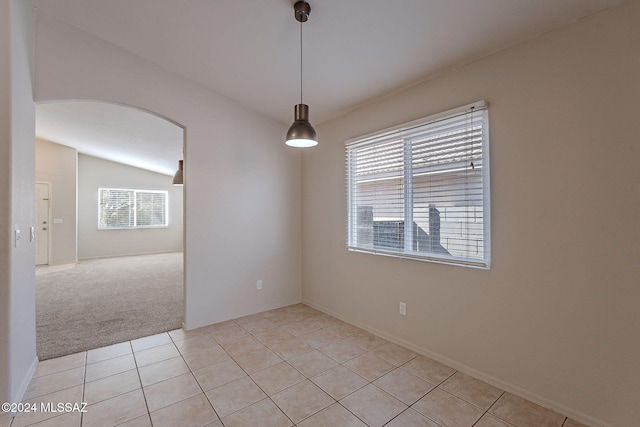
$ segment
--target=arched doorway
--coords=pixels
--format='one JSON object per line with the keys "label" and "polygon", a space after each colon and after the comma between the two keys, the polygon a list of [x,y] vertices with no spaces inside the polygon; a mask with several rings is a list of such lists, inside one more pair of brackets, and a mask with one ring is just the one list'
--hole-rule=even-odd
{"label": "arched doorway", "polygon": [[45,225],[39,220],[36,228],[45,228],[49,238],[48,265],[36,269],[36,304],[38,356],[40,360],[129,340],[181,327],[184,317],[184,199],[183,188],[171,186],[172,177],[183,155],[185,143],[185,128],[157,115],[124,105],[95,101],[59,101],[38,104],[36,108],[36,182],[48,182],[51,191],[49,199],[50,218]]}

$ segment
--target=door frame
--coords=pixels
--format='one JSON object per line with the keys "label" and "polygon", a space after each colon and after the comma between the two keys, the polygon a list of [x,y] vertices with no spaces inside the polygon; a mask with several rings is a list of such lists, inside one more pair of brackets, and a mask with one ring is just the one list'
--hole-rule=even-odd
{"label": "door frame", "polygon": [[[52,182],[48,181],[40,181],[36,180],[34,184],[46,184],[48,187],[49,198],[48,202],[47,218],[47,222],[48,226],[46,231],[48,236],[47,243],[47,264],[39,264],[42,265],[51,265],[52,255],[52,206],[53,199],[52,194]],[[37,215],[36,211],[36,220],[38,220]],[[37,243],[36,245],[36,251],[37,249]]]}

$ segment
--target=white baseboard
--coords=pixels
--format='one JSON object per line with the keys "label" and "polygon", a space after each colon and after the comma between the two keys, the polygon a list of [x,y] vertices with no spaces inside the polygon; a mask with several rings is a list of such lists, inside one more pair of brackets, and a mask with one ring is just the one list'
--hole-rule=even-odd
{"label": "white baseboard", "polygon": [[218,323],[239,318],[242,317],[277,309],[301,303],[303,302],[298,298],[292,302],[282,304],[278,303],[277,305],[273,306],[268,306],[257,309],[251,310],[247,312],[239,312],[220,319],[215,320],[213,323],[192,325],[187,325],[184,321],[182,324],[182,328],[186,331],[208,326]]}
{"label": "white baseboard", "polygon": [[[30,382],[38,366],[39,360],[36,355],[30,367],[22,381],[18,390],[16,394],[11,401],[12,402],[18,403],[22,402],[23,397],[26,392]],[[11,416],[15,416],[16,414],[12,412]]]}
{"label": "white baseboard", "polygon": [[183,253],[183,250],[177,251],[159,251],[149,252],[131,253],[127,253],[111,255],[94,256],[86,257],[78,257],[78,261],[86,260],[105,259],[113,258],[128,257],[138,256],[151,255],[167,254],[174,253]]}
{"label": "white baseboard", "polygon": [[302,303],[325,313],[346,322],[379,336],[389,341],[407,348],[473,377],[508,392],[528,400],[543,407],[553,410],[578,422],[594,427],[613,427],[613,426],[580,412],[520,387],[491,376],[485,373],[429,350],[415,345],[409,342],[376,329],[335,312],[325,307],[303,299]]}

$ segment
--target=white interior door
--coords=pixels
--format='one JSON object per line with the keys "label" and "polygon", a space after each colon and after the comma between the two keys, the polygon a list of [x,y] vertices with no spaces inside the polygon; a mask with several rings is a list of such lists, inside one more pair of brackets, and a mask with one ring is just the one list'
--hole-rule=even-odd
{"label": "white interior door", "polygon": [[50,221],[49,217],[50,205],[50,187],[49,183],[39,182],[35,184],[36,211],[37,224],[35,228],[36,265],[45,265],[49,264],[49,243]]}

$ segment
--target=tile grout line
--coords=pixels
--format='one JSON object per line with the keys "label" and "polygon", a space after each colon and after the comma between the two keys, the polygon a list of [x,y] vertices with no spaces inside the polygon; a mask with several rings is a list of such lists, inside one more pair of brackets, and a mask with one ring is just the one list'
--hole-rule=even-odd
{"label": "tile grout line", "polygon": [[[506,421],[507,420],[502,420],[501,418],[490,413],[489,412],[490,410],[506,392],[502,391],[498,397],[485,409],[480,417],[473,423],[471,427],[476,426],[479,421],[486,415],[488,414],[492,416],[494,416],[500,420],[506,422],[504,423],[511,424]],[[480,409],[483,409],[472,403],[467,401],[467,400],[453,394],[444,389],[440,389],[445,392],[446,392],[452,396],[453,396],[462,400],[465,402],[470,404]]]}
{"label": "tile grout line", "polygon": [[[269,394],[264,391],[253,379],[243,367],[235,360],[231,354],[227,353],[232,360],[244,371],[252,382],[266,395],[266,399],[269,399],[287,418],[292,424],[292,426],[296,426],[296,424],[285,412],[272,398]],[[239,326],[248,333],[250,334],[248,335],[252,337],[255,339],[267,348],[269,348],[267,346],[254,336],[251,332],[246,330],[242,325],[238,324],[238,326]],[[246,408],[247,407],[245,407],[234,412],[235,413],[240,411]],[[226,349],[225,351],[223,346],[223,349],[226,353]],[[254,402],[253,404],[257,403],[259,402]],[[261,399],[260,401],[265,400]],[[279,357],[281,356],[276,355]],[[268,369],[268,366],[267,368],[264,369]],[[246,406],[250,406],[252,405],[250,405]],[[259,372],[261,371],[256,371]]]}
{"label": "tile grout line", "polygon": [[[368,353],[372,354],[374,356],[378,357],[378,356],[373,353],[376,349],[381,347],[386,344],[384,344],[367,350],[367,349],[361,347],[354,343],[349,342],[348,336],[341,336],[341,340],[337,340],[336,342],[343,340],[345,340],[351,344],[363,350],[363,353],[353,357],[343,362],[339,362],[328,355],[326,355],[338,363],[337,366],[341,366],[347,369],[357,375],[361,378],[365,379],[368,383],[359,388],[344,396],[339,400],[333,400],[358,419],[364,423],[367,424],[367,423],[342,404],[341,401],[351,395],[352,395],[363,388],[369,385],[372,385],[385,394],[407,406],[404,410],[386,422],[385,425],[389,423],[396,418],[409,409],[419,400],[423,398],[438,387],[439,385],[443,383],[457,372],[456,370],[451,374],[442,380],[439,384],[434,386],[434,388],[430,390],[418,399],[413,404],[409,405],[390,394],[386,391],[377,386],[374,382],[386,375],[398,369],[407,364],[411,361],[419,356],[418,354],[412,357],[408,360],[400,365],[396,365],[383,358],[379,357],[380,359],[384,360],[394,366],[392,370],[381,375],[372,381],[367,380],[369,379],[364,378],[344,364],[349,361]],[[420,379],[426,381],[410,372],[403,369],[403,371]],[[324,354],[319,348],[314,349]],[[316,330],[312,331],[307,333],[315,332]],[[310,377],[309,380],[313,382],[313,381]],[[333,369],[332,367],[327,370]],[[322,372],[318,374],[319,376]],[[432,384],[427,381],[427,383]],[[424,415],[419,412],[419,414]],[[435,423],[439,425],[441,424]],[[327,344],[330,345],[331,343]]]}
{"label": "tile grout line", "polygon": [[[85,391],[86,385],[87,367],[88,355],[88,351],[85,351],[84,358],[84,370],[83,374],[82,395],[82,402],[85,402]],[[84,413],[81,413],[80,420],[80,427],[82,427],[82,425],[84,421]],[[88,405],[87,403],[87,407],[88,409]]]}
{"label": "tile grout line", "polygon": [[[192,376],[196,382],[196,383],[209,403],[217,418],[224,427],[224,423],[218,413],[213,404],[210,400],[202,386],[195,376],[193,371],[184,358],[184,354],[183,354],[178,347],[178,351],[180,356],[189,370],[189,372]],[[222,350],[226,352],[209,332],[204,333],[209,336],[214,342],[222,348]],[[176,342],[170,334],[172,341],[177,348]],[[179,341],[185,341],[189,338],[184,339]],[[231,357],[228,353],[226,354]]]}
{"label": "tile grout line", "polygon": [[[417,399],[411,404],[406,406],[407,408],[388,421],[385,425],[389,423],[394,419],[398,417],[403,413],[408,411],[410,409],[425,417],[440,426],[442,425],[429,417],[414,409],[413,410],[413,406],[419,401],[436,389],[443,383],[454,375],[459,371],[455,371],[452,374],[433,387],[433,388]],[[400,369],[418,357],[420,355],[416,355],[396,368],[394,369]],[[435,385],[434,384],[420,377],[405,369],[403,371],[420,379],[426,382],[431,385]]]}
{"label": "tile grout line", "polygon": [[[337,363],[337,365],[320,372],[313,376],[315,377],[338,366],[342,366],[361,378],[365,379],[368,383],[350,393],[339,400],[330,395],[317,384],[313,381],[313,377],[308,377],[294,366],[289,363],[289,360],[282,360],[302,375],[306,379],[301,382],[309,381],[321,390],[328,396],[333,400],[333,403],[324,408],[309,415],[299,422],[302,422],[311,417],[325,409],[335,404],[339,405],[359,420],[366,424],[367,423],[343,405],[339,401],[343,399],[363,388],[368,385],[373,384],[377,388],[373,382],[366,379],[362,377],[357,373],[353,371],[343,364],[349,361],[368,353],[372,352],[376,347],[370,350],[367,350],[361,347],[356,344],[352,344],[364,351],[363,353],[341,362],[328,355],[319,349],[323,347],[330,344],[344,340],[349,340],[344,336],[340,335],[341,338],[325,345],[318,347],[313,346],[312,344],[308,343],[304,340],[301,340],[310,346],[314,349],[308,352],[303,354],[306,354],[312,351],[317,351],[324,355],[325,355]],[[302,339],[299,337],[309,334],[320,331],[324,329],[324,326],[304,333],[300,335],[294,335],[295,339]],[[300,383],[300,382],[283,389],[278,392],[279,393],[292,387]],[[273,399],[271,399],[282,412],[285,412],[277,404]],[[397,366],[394,366],[394,370],[398,368]],[[277,326],[278,330],[282,327]],[[268,349],[269,347],[263,343]],[[380,390],[387,394],[384,390]],[[272,396],[266,395],[270,398]],[[249,332],[251,335],[251,331],[246,331]],[[292,422],[294,421],[289,418]],[[407,410],[409,407],[407,405]],[[395,397],[391,396],[392,397],[395,399]],[[293,424],[296,425],[296,423]]]}
{"label": "tile grout line", "polygon": [[[146,395],[140,374],[138,363],[137,358],[136,360],[135,353],[133,347],[132,341],[128,341],[131,349],[131,353],[134,361],[135,367],[139,382],[140,382],[140,388],[144,399],[145,405],[147,409],[147,415],[149,419],[149,421],[152,427],[153,427],[153,422],[151,418],[151,412],[150,412],[147,400]],[[124,421],[126,422],[130,421],[129,419],[128,421]]]}
{"label": "tile grout line", "polygon": [[[32,400],[36,403],[35,400],[44,398],[46,396],[70,389],[81,385],[83,388],[81,400],[82,401],[84,397],[84,380],[86,376],[86,350],[85,353],[85,362],[83,366],[78,366],[66,369],[64,369],[34,378],[44,378],[48,376],[53,375],[72,370],[84,367],[83,372],[83,380],[82,384],[74,385],[57,390],[44,394],[27,399],[27,401]],[[60,414],[52,416],[28,425],[29,426],[42,422],[56,418],[60,416],[64,415],[64,413],[60,413]],[[14,416],[7,418],[11,420],[9,426],[13,425],[15,419],[18,414],[15,414]]]}
{"label": "tile grout line", "polygon": [[[143,393],[143,395],[145,398],[145,403],[150,420],[150,421],[153,426],[153,422],[151,418],[151,412],[149,409],[148,404],[146,400],[146,395],[144,392],[144,385],[143,387],[139,369],[158,363],[161,363],[167,360],[170,360],[174,358],[180,357],[183,361],[189,370],[189,374],[193,376],[196,383],[206,397],[206,394],[193,374],[193,372],[186,362],[183,355],[178,348],[173,338],[169,333],[170,331],[162,332],[160,334],[166,333],[171,338],[171,343],[160,344],[155,346],[139,350],[140,352],[153,349],[164,345],[173,344],[178,352],[179,356],[154,362],[143,366],[138,368],[137,361],[135,358],[135,352],[132,347],[134,360],[136,364],[136,369]],[[162,409],[167,407],[184,401],[195,396],[190,396],[168,405],[157,409],[158,410]],[[178,376],[187,374],[186,373],[165,379],[149,385],[153,385],[176,378]],[[216,414],[217,417],[217,412],[215,412],[215,408],[212,408]],[[121,394],[127,394],[123,393]]]}
{"label": "tile grout line", "polygon": [[[297,339],[301,340],[312,347],[314,349],[304,354],[306,354],[315,350],[325,355],[337,363],[338,365],[335,366],[318,373],[310,378],[303,373],[299,371],[305,378],[318,387],[333,399],[334,403],[326,407],[332,406],[334,404],[338,404],[357,419],[367,425],[367,423],[342,404],[340,401],[355,393],[368,385],[374,383],[356,373],[343,364],[373,350],[367,350],[353,343],[349,343],[364,351],[362,353],[343,362],[339,362],[319,349],[323,346],[317,348],[310,344],[300,338],[301,336],[319,331],[325,328],[321,327],[320,328],[311,330],[299,335],[294,335],[296,340]],[[330,395],[311,379],[338,366],[341,366],[368,382],[362,386],[343,397],[339,400]],[[348,340],[348,338],[341,335],[341,339],[334,342],[337,342],[343,340]],[[309,418],[318,413],[319,411],[306,417],[305,419]],[[294,369],[298,370],[286,360],[286,362]],[[333,344],[330,343],[326,345]],[[325,409],[324,407],[321,411]]]}
{"label": "tile grout line", "polygon": [[[142,383],[140,374],[139,369],[140,368],[138,365],[137,360],[135,357],[135,351],[133,351],[133,345],[131,341],[130,340],[129,345],[131,349],[131,353],[134,358],[134,362],[136,366],[136,370],[138,375],[138,378],[141,384],[141,389],[143,390],[143,394],[145,397],[145,403],[147,407],[147,412],[150,416],[150,410],[149,412],[148,404],[146,401],[146,396],[144,393],[144,388],[142,387]],[[86,369],[87,363],[86,363],[88,355],[85,352],[85,361],[84,365],[85,369],[83,372],[83,379],[84,377],[83,386],[83,397],[84,395],[84,387],[86,383]],[[169,334],[170,339],[175,346],[176,341]],[[227,354],[228,356],[237,363],[237,362],[228,352]],[[182,353],[180,351],[179,353],[180,355],[183,361],[184,361],[184,357]],[[250,376],[247,371],[243,369],[247,375],[247,376],[251,377]],[[211,337],[216,344],[219,344],[215,340],[215,338]],[[193,371],[187,366],[191,374],[192,373],[193,375]],[[149,349],[156,347],[158,346],[151,346],[153,347],[149,347]],[[200,385],[199,385],[201,390],[202,390],[204,394],[204,391]],[[264,343],[260,343],[264,345],[267,349],[268,348]],[[104,361],[108,360],[112,359],[112,358],[108,358]],[[249,332],[249,333],[252,337],[254,335]],[[113,358],[114,358],[118,356],[114,356]],[[94,363],[98,363],[100,362],[96,362]],[[149,350],[148,349],[144,349],[147,350]],[[185,363],[186,365],[186,360]]]}
{"label": "tile grout line", "polygon": [[[350,340],[362,338],[356,334],[345,333],[345,335],[334,331],[340,338],[318,347],[311,344],[301,337],[306,335],[320,332],[324,330],[328,331],[332,331],[332,326],[329,322],[325,322],[324,319],[317,319],[318,324],[324,325],[307,331],[306,328],[310,328],[310,326],[305,326],[301,323],[314,316],[305,317],[302,312],[290,311],[282,310],[282,317],[275,313],[274,316],[265,316],[258,312],[261,316],[249,315],[254,317],[249,321],[242,324],[237,321],[248,315],[237,319],[230,319],[230,321],[220,322],[219,323],[231,322],[219,329],[204,329],[215,325],[211,325],[203,327],[202,336],[208,336],[217,346],[223,350],[224,354],[244,372],[245,376],[251,380],[251,384],[255,385],[266,397],[226,415],[227,416],[231,415],[243,410],[252,405],[262,401],[267,398],[279,409],[294,426],[296,425],[290,417],[260,385],[256,382],[252,376],[258,373],[266,370],[280,363],[284,363],[302,376],[303,380],[288,386],[283,389],[273,393],[274,396],[299,384],[304,381],[308,381],[328,396],[333,401],[326,406],[300,420],[299,424],[312,417],[337,403],[342,408],[359,420],[367,424],[367,423],[342,404],[342,401],[365,387],[372,385],[378,390],[390,397],[406,405],[406,408],[384,423],[385,426],[403,414],[407,412],[408,409],[412,409],[422,416],[438,425],[442,424],[432,419],[431,416],[426,415],[421,412],[414,409],[416,403],[437,389],[478,409],[482,412],[478,419],[471,423],[470,427],[476,426],[487,414],[511,426],[511,423],[490,412],[496,405],[508,393],[502,389],[498,397],[485,409],[471,402],[466,398],[459,396],[452,391],[447,390],[442,386],[460,371],[455,370],[435,385],[416,374],[406,369],[406,365],[417,358],[422,356],[427,359],[432,360],[425,355],[417,354],[399,365],[397,365],[382,357],[374,353],[377,349],[385,345],[384,343],[369,349],[363,348]],[[249,375],[248,369],[254,369],[253,365],[249,365],[245,368],[238,363],[239,358],[256,350],[249,351],[238,354],[234,357],[216,339],[212,334],[216,332],[225,330],[232,327],[239,327],[238,334],[243,331],[249,335],[242,335],[238,337],[234,335],[236,333],[227,334],[231,339],[227,340],[225,337],[225,342],[229,343],[242,338],[243,336],[250,337],[260,344],[264,348],[276,355],[280,361],[275,364],[267,366]],[[428,383],[432,388],[410,404],[406,403],[380,387],[374,382],[399,369],[404,372]],[[366,384],[344,396],[339,400],[336,399],[316,383],[313,378],[337,367],[343,367],[357,376],[366,380]],[[377,357],[392,365],[391,370],[380,375],[370,381],[368,378],[373,376],[367,375],[368,379],[363,377],[351,368],[345,364],[357,358],[368,354]],[[306,375],[292,364],[290,361],[316,350],[320,354],[325,356],[337,364],[311,376]],[[292,335],[292,338],[288,338],[273,342],[269,345],[263,342],[252,332],[243,326],[253,323],[262,321],[268,321],[273,326],[265,330],[258,329],[256,334],[261,334],[267,331],[283,331]],[[362,350],[364,352],[340,362],[328,354],[324,353],[321,349],[325,347],[343,341],[344,341]],[[312,349],[294,357],[286,359],[282,356],[271,349],[270,345],[274,346],[279,343],[294,339],[306,344]],[[182,341],[186,341],[192,337],[187,337],[183,335],[184,339],[177,340],[169,333],[170,331],[160,332],[169,335],[169,340],[178,351],[180,358],[187,368],[189,373],[196,383],[217,417],[221,425],[225,425],[215,408],[212,402],[207,395],[203,387],[197,379],[192,368],[188,365],[186,357],[189,353],[189,351],[182,352],[176,343]],[[145,402],[146,414],[153,427],[153,422],[151,418],[151,414],[144,387],[142,381],[140,369],[142,368],[138,363],[134,349],[133,340],[129,340],[128,345],[129,349],[133,358],[137,376]],[[104,362],[126,355],[114,356],[96,362],[88,363],[89,357],[89,349],[84,354],[82,390],[82,401],[87,397],[86,391],[88,367],[93,364]],[[300,323],[299,329],[305,332],[297,335],[282,327],[296,324]],[[387,353],[383,352],[379,354],[387,354],[391,360],[401,361],[401,354]],[[558,427],[562,427],[568,425],[569,421],[569,417],[559,414],[563,417]],[[192,352],[212,350],[209,348],[198,349],[199,343],[196,343]],[[153,349],[166,344],[157,344],[150,347],[141,349],[140,352]],[[77,368],[70,368],[40,376],[44,377]],[[124,373],[125,372],[118,372],[92,381],[96,381]],[[172,403],[163,407],[164,408],[194,397],[192,396]],[[212,390],[226,385],[238,380],[239,378],[217,386],[210,390]],[[80,425],[82,426],[85,422],[85,414],[80,414]],[[199,368],[204,369],[223,361],[218,361]],[[9,426],[13,425],[16,417],[12,417]],[[175,376],[157,382],[166,381],[176,377]],[[282,308],[270,310],[264,313],[282,309]],[[160,363],[166,360],[160,360],[153,363]],[[371,343],[362,342],[369,347]],[[62,390],[69,389],[76,386],[70,386]],[[121,393],[117,396],[120,396],[127,393]],[[132,419],[124,422],[126,423],[132,421]],[[339,354],[339,349],[336,349],[337,354]],[[238,350],[244,347],[238,346]],[[152,363],[144,366],[154,365]],[[389,390],[393,393],[393,388]],[[296,329],[292,326],[290,329]],[[190,331],[184,331],[185,334]],[[376,364],[371,366],[375,368]],[[374,333],[372,336],[377,337]],[[139,339],[147,338],[146,336]],[[193,335],[196,337],[201,335]],[[291,349],[298,347],[290,347]],[[362,372],[370,372],[366,370]],[[456,390],[455,386],[452,390]],[[358,366],[353,367],[358,369]],[[37,396],[32,399],[37,399]],[[414,391],[419,391],[419,387],[418,389]],[[452,369],[445,365],[448,368]]]}
{"label": "tile grout line", "polygon": [[[280,393],[297,385],[305,381],[308,381],[312,384],[317,387],[331,399],[333,400],[333,403],[309,415],[300,421],[301,422],[311,417],[332,405],[338,403],[339,405],[339,401],[334,398],[330,395],[324,390],[320,387],[310,378],[300,371],[294,366],[289,363],[289,361],[284,359],[280,356],[276,354],[282,361],[281,363],[285,363],[303,376],[304,380],[284,388],[284,389],[278,391],[276,394]],[[265,392],[265,390],[260,387],[246,370],[240,366],[234,358],[229,354],[230,357],[238,364],[252,381],[273,403],[292,423],[294,426],[297,425],[286,413],[272,398],[272,396]],[[243,325],[239,324],[247,333],[259,342],[266,348],[270,351],[273,352],[273,351],[267,344],[263,342],[258,338],[250,331],[244,328]],[[268,369],[274,365],[271,365],[259,371],[254,372],[254,374]],[[323,327],[307,332],[310,333],[323,329]],[[276,325],[275,329],[287,331]],[[300,337],[292,334],[294,338],[291,339],[298,339]],[[323,354],[318,348],[311,346],[315,350],[319,351]],[[326,370],[318,373],[318,375],[328,370],[333,368],[330,368]],[[278,341],[271,344],[276,344],[282,341]],[[330,358],[335,361],[336,360],[327,355]],[[337,360],[336,363],[341,364]],[[314,350],[310,350],[310,352]]]}

